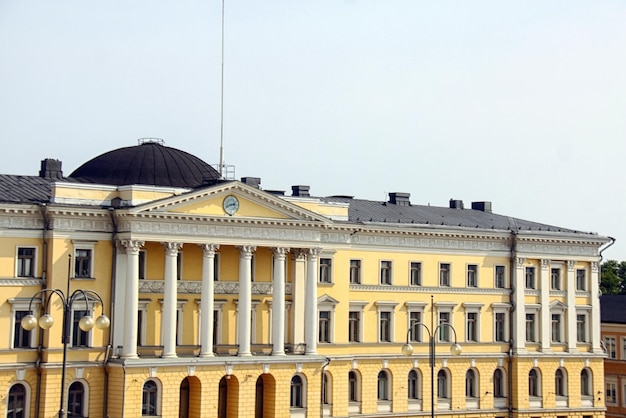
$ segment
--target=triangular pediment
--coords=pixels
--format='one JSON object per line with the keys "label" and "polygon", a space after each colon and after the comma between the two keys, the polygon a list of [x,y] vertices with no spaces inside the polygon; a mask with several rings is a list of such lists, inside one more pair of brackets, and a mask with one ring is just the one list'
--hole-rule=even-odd
{"label": "triangular pediment", "polygon": [[180,216],[195,216],[216,218],[251,219],[263,219],[324,222],[329,222],[328,218],[289,202],[275,195],[239,182],[235,181],[196,190],[190,192],[143,204],[134,208],[133,212],[146,214]]}

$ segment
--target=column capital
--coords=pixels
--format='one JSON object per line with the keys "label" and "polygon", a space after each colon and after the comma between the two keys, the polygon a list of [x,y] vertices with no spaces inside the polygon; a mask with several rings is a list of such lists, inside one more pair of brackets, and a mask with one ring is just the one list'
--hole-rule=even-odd
{"label": "column capital", "polygon": [[182,247],[184,243],[176,242],[163,242],[161,243],[165,249],[165,251],[166,255],[171,256],[176,256],[178,252]]}
{"label": "column capital", "polygon": [[289,248],[283,247],[275,247],[271,249],[272,251],[273,256],[278,259],[283,259],[287,256],[286,255],[290,250]]}
{"label": "column capital", "polygon": [[241,256],[248,257],[252,255],[256,250],[256,246],[250,245],[245,245],[241,246],[238,246],[237,248],[240,252]]}
{"label": "column capital", "polygon": [[204,256],[207,257],[214,256],[216,252],[220,247],[220,245],[218,244],[214,244],[204,243],[202,244],[198,244],[198,246],[202,249],[203,253]]}
{"label": "column capital", "polygon": [[550,266],[551,260],[547,259],[541,259],[540,262],[541,269],[545,270],[546,269]]}
{"label": "column capital", "polygon": [[309,248],[306,250],[306,254],[311,258],[317,258],[321,253],[321,248]]}
{"label": "column capital", "polygon": [[526,261],[526,258],[524,257],[515,257],[515,263],[517,268],[521,268]]}
{"label": "column capital", "polygon": [[599,263],[595,261],[593,262],[591,262],[591,271],[597,273],[599,270]]}
{"label": "column capital", "polygon": [[292,255],[293,260],[298,261],[304,261],[306,258],[306,250],[299,248],[295,249],[290,251],[290,252]]}
{"label": "column capital", "polygon": [[118,249],[127,253],[128,254],[138,254],[140,248],[144,245],[145,241],[133,240],[119,240],[115,242]]}
{"label": "column capital", "polygon": [[572,270],[573,272],[576,262],[575,260],[567,260],[567,270],[571,272]]}

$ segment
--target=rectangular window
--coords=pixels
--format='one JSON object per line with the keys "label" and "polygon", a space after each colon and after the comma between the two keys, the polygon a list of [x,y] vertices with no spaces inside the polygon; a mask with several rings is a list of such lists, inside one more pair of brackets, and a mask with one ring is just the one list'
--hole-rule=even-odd
{"label": "rectangular window", "polygon": [[330,335],[331,325],[331,311],[319,311],[319,323],[318,330],[319,336],[318,341],[321,343],[330,343],[331,341]]}
{"label": "rectangular window", "polygon": [[535,267],[527,267],[526,266],[525,271],[526,289],[536,289],[535,272]]}
{"label": "rectangular window", "polygon": [[450,285],[450,264],[448,263],[440,263],[439,270],[439,285],[449,287]]}
{"label": "rectangular window", "polygon": [[496,312],[494,317],[495,323],[495,328],[494,337],[496,342],[505,342],[506,338],[505,329],[506,324],[505,323],[506,320],[505,313],[501,312]]}
{"label": "rectangular window", "polygon": [[139,280],[144,280],[146,277],[146,251],[144,250],[140,250],[138,256],[138,276]]}
{"label": "rectangular window", "polygon": [[390,261],[381,261],[380,266],[380,284],[383,285],[391,285],[392,283],[392,262]]}
{"label": "rectangular window", "polygon": [[[626,337],[622,337],[621,341],[622,343],[622,355],[621,359],[624,360],[626,360]],[[626,404],[626,398],[625,396],[624,401]]]}
{"label": "rectangular window", "polygon": [[529,342],[536,342],[536,329],[535,331],[536,324],[535,319],[537,314],[531,313],[530,314],[526,314],[526,341]]}
{"label": "rectangular window", "polygon": [[561,290],[561,270],[558,268],[552,268],[551,271],[551,289],[554,290]]}
{"label": "rectangular window", "polygon": [[215,253],[213,262],[214,272],[214,281],[219,281],[220,273],[219,267],[220,263],[219,261],[220,259],[220,255],[219,253]]}
{"label": "rectangular window", "polygon": [[361,260],[350,260],[350,284],[360,284],[361,282]]}
{"label": "rectangular window", "polygon": [[450,327],[441,324],[450,324],[450,312],[439,312],[439,319],[438,323],[439,327],[439,341],[444,342],[450,342]]}
{"label": "rectangular window", "polygon": [[615,359],[617,358],[616,351],[617,351],[616,342],[616,338],[614,337],[608,337],[604,336],[604,342],[608,358]]}
{"label": "rectangular window", "polygon": [[[177,261],[176,268],[177,280],[182,280],[183,258],[183,253],[179,251],[177,255],[176,263]],[[253,278],[253,274],[252,272],[252,276]]]}
{"label": "rectangular window", "polygon": [[410,285],[413,286],[420,286],[422,285],[421,276],[422,266],[421,262],[411,262],[410,265]]}
{"label": "rectangular window", "polygon": [[349,323],[348,321],[349,331],[348,338],[349,342],[361,342],[360,331],[360,318],[361,314],[360,311],[350,311],[349,314]]}
{"label": "rectangular window", "polygon": [[409,333],[409,340],[412,342],[422,342],[421,334],[421,330],[422,326],[418,324],[422,323],[422,312],[418,311],[409,311],[409,322],[411,330]]}
{"label": "rectangular window", "polygon": [[562,342],[561,327],[561,315],[559,314],[551,314],[551,341],[554,342]]}
{"label": "rectangular window", "polygon": [[473,264],[467,266],[467,287],[477,287],[478,283],[477,284],[478,278],[477,279],[478,270],[478,266]]}
{"label": "rectangular window", "polygon": [[73,310],[72,333],[72,347],[88,347],[88,333],[80,329],[79,324],[80,319],[85,316],[90,314],[89,311],[83,310]]}
{"label": "rectangular window", "polygon": [[323,283],[328,284],[332,283],[331,269],[332,265],[332,259],[328,258],[320,258],[319,269],[319,283]]}
{"label": "rectangular window", "polygon": [[466,341],[474,342],[478,341],[477,328],[477,320],[478,314],[474,312],[467,312],[466,337]]}
{"label": "rectangular window", "polygon": [[581,342],[582,343],[587,342],[587,332],[586,315],[584,314],[577,314],[576,318],[577,322],[576,324],[577,328],[577,342]]}
{"label": "rectangular window", "polygon": [[91,278],[91,270],[92,254],[92,250],[88,249],[76,249],[75,254],[75,278]]}
{"label": "rectangular window", "polygon": [[34,277],[35,273],[35,248],[18,248],[17,273],[17,277]]}
{"label": "rectangular window", "polygon": [[503,266],[495,266],[495,287],[498,288],[505,288],[506,281],[505,280],[505,267]]}
{"label": "rectangular window", "polygon": [[586,270],[582,269],[577,269],[576,272],[576,290],[582,291],[586,291],[587,287]]}
{"label": "rectangular window", "polygon": [[31,348],[31,332],[24,329],[21,325],[21,320],[31,312],[28,311],[15,311],[14,325],[13,348]]}
{"label": "rectangular window", "polygon": [[379,340],[382,342],[391,342],[391,312],[385,311],[381,311],[379,314]]}
{"label": "rectangular window", "polygon": [[609,404],[617,404],[617,384],[613,382],[606,382],[606,403]]}

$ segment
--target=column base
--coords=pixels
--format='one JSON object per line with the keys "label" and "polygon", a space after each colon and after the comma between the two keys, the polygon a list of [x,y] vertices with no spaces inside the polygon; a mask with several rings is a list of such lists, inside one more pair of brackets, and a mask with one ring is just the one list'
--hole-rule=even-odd
{"label": "column base", "polygon": [[272,352],[271,355],[274,356],[284,356],[286,355],[284,351],[275,351],[277,352]]}
{"label": "column base", "polygon": [[177,358],[177,356],[174,352],[174,354],[164,354],[160,357],[163,358]]}
{"label": "column base", "polygon": [[241,357],[247,357],[252,356],[252,353],[250,352],[242,352],[238,353],[238,356]]}
{"label": "column base", "polygon": [[213,357],[215,356],[213,352],[208,352],[210,353],[202,353],[198,356],[200,357],[203,358]]}

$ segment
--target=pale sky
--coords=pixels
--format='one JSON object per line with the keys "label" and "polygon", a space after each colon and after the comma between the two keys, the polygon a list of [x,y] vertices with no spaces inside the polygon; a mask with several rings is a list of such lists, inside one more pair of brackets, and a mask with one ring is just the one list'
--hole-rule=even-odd
{"label": "pale sky", "polygon": [[[492,200],[495,213],[616,237],[617,243],[604,253],[604,259],[626,259],[626,2],[597,0],[526,1],[314,0],[225,0],[225,72],[224,121],[225,163],[235,165],[236,177],[261,177],[261,188],[291,192],[292,184],[310,185],[312,196],[347,195],[381,201],[391,192],[410,192],[412,203],[447,206],[450,198],[472,201]],[[0,137],[4,146],[0,156],[0,174],[37,175],[42,158],[60,159],[66,176],[86,161],[112,149],[135,145],[140,137],[162,137],[166,145],[189,152],[210,163],[218,163],[220,138],[221,0],[188,1],[138,0],[0,0]]]}

